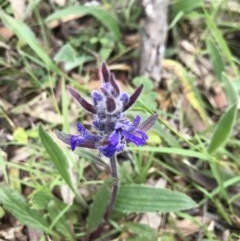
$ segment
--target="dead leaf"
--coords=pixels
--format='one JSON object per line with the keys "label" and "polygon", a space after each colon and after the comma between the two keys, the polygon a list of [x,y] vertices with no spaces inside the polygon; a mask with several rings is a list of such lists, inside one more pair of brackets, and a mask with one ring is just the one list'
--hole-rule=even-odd
{"label": "dead leaf", "polygon": [[198,98],[197,99],[196,91],[193,86],[190,80],[189,79],[186,71],[181,64],[173,60],[165,59],[162,62],[162,67],[174,73],[179,80],[181,84],[184,91],[184,94],[186,98],[194,109],[197,111],[201,119],[202,119],[207,125],[209,121],[206,112]]}
{"label": "dead leaf", "polygon": [[227,99],[225,94],[223,90],[219,84],[218,83],[214,83],[214,84],[211,89],[213,93],[214,94],[210,94],[209,96],[210,100],[212,97],[212,101],[209,102],[213,105],[213,107],[218,109],[220,110],[224,110],[227,106]]}
{"label": "dead leaf", "polygon": [[37,241],[41,240],[42,234],[43,236],[42,232],[39,231],[28,226],[27,225],[28,232],[29,240],[33,241]]}
{"label": "dead leaf", "polygon": [[1,228],[0,233],[0,237],[4,239],[2,240],[10,240],[8,241],[12,240],[16,240],[27,241],[27,237],[24,235],[22,231],[23,231],[23,225],[22,225],[18,223],[17,222],[14,226],[14,227]]}
{"label": "dead leaf", "polygon": [[26,104],[19,106],[12,110],[13,114],[18,114],[25,113],[36,119],[40,119],[45,121],[49,123],[60,124],[62,121],[61,115],[57,113],[56,112],[53,106],[51,98],[50,98],[46,92],[42,92],[32,100],[30,101]]}
{"label": "dead leaf", "polygon": [[10,4],[11,4],[14,16],[17,20],[22,20],[24,17],[25,10],[26,6],[25,4],[25,0],[9,0]]}
{"label": "dead leaf", "polygon": [[54,21],[47,22],[47,26],[51,29],[53,29],[59,26],[59,25],[70,21],[73,20],[80,18],[84,16],[84,14],[72,14],[74,15],[69,15],[64,17],[60,20],[52,20]]}
{"label": "dead leaf", "polygon": [[0,37],[2,37],[5,41],[6,39],[6,41],[10,39],[14,34],[11,30],[5,27],[0,27]]}
{"label": "dead leaf", "polygon": [[[194,220],[196,221],[186,219],[182,220],[177,220],[174,225],[175,226],[174,229],[176,230],[180,230],[182,235],[186,237],[198,232],[199,232],[200,228],[200,224],[204,223],[201,216],[197,216],[199,217],[194,217]],[[205,223],[209,223],[212,221],[209,219],[204,221],[206,222]]]}
{"label": "dead leaf", "polygon": [[66,2],[66,0],[52,0],[49,2],[55,3],[60,6],[62,7],[65,6]]}

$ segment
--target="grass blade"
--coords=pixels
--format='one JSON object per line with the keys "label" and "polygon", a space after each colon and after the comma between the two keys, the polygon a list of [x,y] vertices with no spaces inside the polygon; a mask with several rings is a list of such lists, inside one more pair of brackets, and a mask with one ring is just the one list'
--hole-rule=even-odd
{"label": "grass blade", "polygon": [[206,160],[208,159],[207,155],[203,154],[199,152],[188,149],[179,148],[167,147],[154,147],[148,146],[140,147],[132,146],[127,148],[130,150],[134,150],[153,153],[155,152],[157,153],[170,154],[174,154],[182,156],[200,158],[198,159]]}
{"label": "grass blade", "polygon": [[139,212],[137,213],[144,212],[169,212],[178,211],[186,209],[190,209],[196,205],[194,201],[184,194],[180,193],[180,192],[157,188],[141,185],[134,184],[132,185],[127,185],[121,186],[117,197],[117,201],[114,209],[123,212]]}
{"label": "grass blade", "polygon": [[225,71],[225,67],[223,59],[218,48],[214,42],[214,41],[208,38],[206,40],[208,52],[209,52],[214,72],[219,82],[220,80],[221,82],[221,76],[224,71]]}
{"label": "grass blade", "polygon": [[82,15],[82,16],[86,15],[90,15],[94,17],[111,32],[114,36],[116,40],[120,39],[121,34],[120,31],[117,21],[112,15],[110,12],[102,8],[97,7],[79,6],[72,6],[55,12],[49,16],[46,20],[46,22],[50,22],[54,20],[58,20],[71,15]]}
{"label": "grass blade", "polygon": [[69,208],[69,206],[64,207],[66,208],[61,207],[64,205],[59,205],[55,200],[51,200],[48,204],[48,208],[49,216],[52,222],[50,228],[53,228],[53,226],[61,235],[65,237],[66,240],[70,240],[72,241],[76,240],[68,222],[68,220],[65,214],[65,213]]}
{"label": "grass blade", "polygon": [[209,30],[211,31],[212,35],[223,54],[223,55],[229,63],[236,76],[238,76],[238,71],[233,59],[231,52],[223,36],[216,24],[216,23],[210,14],[209,14],[205,11],[206,24],[207,24]]}
{"label": "grass blade", "polygon": [[201,7],[203,4],[203,0],[194,0],[196,1],[188,0],[174,0],[176,1],[172,1],[171,5],[172,5],[173,14],[175,15],[182,11],[183,12],[189,12],[195,9],[196,8]]}

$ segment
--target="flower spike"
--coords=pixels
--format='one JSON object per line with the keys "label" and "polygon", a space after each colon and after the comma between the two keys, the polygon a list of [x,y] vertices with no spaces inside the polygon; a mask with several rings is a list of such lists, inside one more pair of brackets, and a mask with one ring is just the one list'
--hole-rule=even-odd
{"label": "flower spike", "polygon": [[117,153],[124,150],[127,143],[131,142],[138,146],[143,146],[146,142],[148,138],[146,132],[153,126],[157,119],[157,115],[151,115],[148,119],[141,123],[141,118],[137,115],[132,123],[128,120],[124,112],[134,104],[141,93],[143,89],[143,85],[140,85],[130,97],[127,93],[122,93],[120,90],[114,75],[109,72],[107,65],[103,62],[101,69],[101,74],[100,76],[103,83],[100,89],[102,91],[94,91],[91,93],[91,97],[93,104],[88,103],[76,90],[71,87],[67,87],[70,93],[80,104],[84,109],[93,114],[92,128],[95,129],[94,135],[89,131],[80,123],[76,124],[80,133],[79,135],[70,135],[60,131],[56,131],[56,134],[59,139],[70,146],[73,151],[77,147],[81,147],[93,149],[98,149],[99,152],[105,156],[111,158]]}

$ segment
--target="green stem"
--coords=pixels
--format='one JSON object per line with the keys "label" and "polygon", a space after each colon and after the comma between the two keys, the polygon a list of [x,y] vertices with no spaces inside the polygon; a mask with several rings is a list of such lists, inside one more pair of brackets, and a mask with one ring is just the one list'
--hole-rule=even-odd
{"label": "green stem", "polygon": [[112,178],[116,179],[115,180],[114,183],[112,187],[112,190],[110,200],[108,205],[107,210],[105,214],[105,221],[107,222],[112,213],[114,205],[115,204],[118,191],[119,187],[119,179],[117,167],[117,160],[115,154],[114,156],[110,158],[111,174]]}

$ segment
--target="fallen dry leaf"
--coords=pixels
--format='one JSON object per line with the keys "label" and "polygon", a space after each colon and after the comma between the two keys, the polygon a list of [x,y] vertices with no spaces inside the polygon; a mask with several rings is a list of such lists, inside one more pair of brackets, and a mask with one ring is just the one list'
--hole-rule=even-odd
{"label": "fallen dry leaf", "polygon": [[58,5],[62,7],[66,4],[66,0],[52,0],[49,2],[56,3]]}
{"label": "fallen dry leaf", "polygon": [[0,27],[0,37],[2,37],[5,41],[6,39],[6,41],[10,39],[14,34],[11,30],[5,27]]}
{"label": "fallen dry leaf", "polygon": [[22,20],[24,17],[25,10],[26,6],[25,4],[25,0],[9,0],[10,4],[11,4],[14,16],[17,20]]}
{"label": "fallen dry leaf", "polygon": [[[188,219],[182,220],[177,220],[174,225],[176,227],[173,229],[177,230],[180,230],[182,235],[186,237],[191,235],[200,231],[201,224],[203,223],[202,217],[200,216],[196,217],[194,217],[195,221],[195,222],[192,220],[186,220]],[[209,219],[204,221],[206,222],[204,223],[209,223],[212,221]]]}

